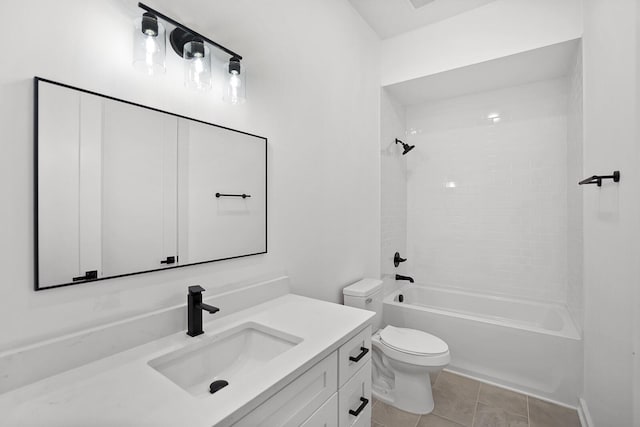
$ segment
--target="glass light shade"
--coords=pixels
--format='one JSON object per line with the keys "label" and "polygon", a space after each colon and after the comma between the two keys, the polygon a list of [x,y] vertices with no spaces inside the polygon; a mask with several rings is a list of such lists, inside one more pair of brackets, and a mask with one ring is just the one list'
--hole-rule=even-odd
{"label": "glass light shade", "polygon": [[165,63],[166,44],[165,39],[165,28],[155,17],[146,13],[141,18],[134,20],[133,48],[133,61],[134,67],[150,75],[166,73]]}
{"label": "glass light shade", "polygon": [[185,82],[185,86],[198,90],[208,90],[212,87],[211,59],[209,47],[200,41],[193,41],[185,44],[183,50],[183,57],[185,61],[185,70],[184,74]]}
{"label": "glass light shade", "polygon": [[231,59],[225,66],[226,86],[224,90],[223,101],[230,104],[235,105],[243,104],[246,100],[246,70],[244,66],[241,67],[240,62],[237,60]]}

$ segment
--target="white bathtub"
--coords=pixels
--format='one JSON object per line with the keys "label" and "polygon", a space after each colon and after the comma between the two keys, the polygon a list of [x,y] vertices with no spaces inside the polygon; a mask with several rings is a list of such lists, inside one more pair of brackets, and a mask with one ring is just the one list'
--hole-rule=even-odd
{"label": "white bathtub", "polygon": [[[449,369],[559,403],[575,407],[581,386],[582,368],[582,340],[565,306],[557,304],[548,304],[412,284],[406,286],[384,298],[383,316],[385,324],[422,330],[436,335],[448,343],[452,358]],[[398,302],[400,293],[405,298],[403,303]]]}

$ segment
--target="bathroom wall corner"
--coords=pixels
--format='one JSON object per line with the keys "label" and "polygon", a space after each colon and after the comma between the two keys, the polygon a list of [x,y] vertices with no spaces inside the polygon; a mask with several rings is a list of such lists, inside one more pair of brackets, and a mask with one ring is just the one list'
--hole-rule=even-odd
{"label": "bathroom wall corner", "polygon": [[407,251],[407,177],[406,158],[402,154],[401,146],[394,143],[396,138],[404,140],[406,135],[405,108],[396,101],[384,87],[380,92],[380,151],[381,155],[380,166],[381,196],[380,200],[381,216],[381,242],[380,263],[381,277],[384,283],[383,290],[385,295],[392,292],[398,287],[394,277],[396,273],[401,274],[405,273],[406,263],[396,268],[393,262],[394,253],[398,252],[404,257]]}

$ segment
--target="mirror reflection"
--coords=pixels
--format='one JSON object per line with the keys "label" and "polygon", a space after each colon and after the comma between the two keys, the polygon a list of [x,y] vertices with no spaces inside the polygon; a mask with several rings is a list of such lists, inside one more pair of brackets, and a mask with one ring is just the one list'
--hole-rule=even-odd
{"label": "mirror reflection", "polygon": [[186,118],[52,82],[36,78],[37,231],[36,244],[36,290],[193,264],[266,253],[266,138]]}

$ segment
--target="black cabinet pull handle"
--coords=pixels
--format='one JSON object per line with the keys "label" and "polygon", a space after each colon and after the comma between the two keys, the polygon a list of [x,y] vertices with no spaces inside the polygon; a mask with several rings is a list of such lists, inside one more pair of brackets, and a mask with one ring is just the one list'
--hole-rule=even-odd
{"label": "black cabinet pull handle", "polygon": [[350,356],[349,359],[349,360],[358,363],[369,351],[370,350],[364,347],[362,347],[360,348],[361,352],[358,356],[354,357]]}
{"label": "black cabinet pull handle", "polygon": [[87,271],[84,276],[74,277],[73,276],[72,281],[77,282],[75,281],[89,280],[93,280],[97,279],[98,274],[97,270],[90,270],[92,271]]}
{"label": "black cabinet pull handle", "polygon": [[162,264],[172,264],[176,262],[176,257],[174,256],[170,256],[163,260],[159,262]]}
{"label": "black cabinet pull handle", "polygon": [[354,411],[355,410],[349,410],[349,414],[355,416],[357,416],[362,412],[369,402],[369,400],[363,397],[361,397],[360,400],[362,402],[358,408]]}

